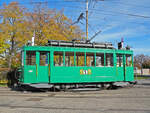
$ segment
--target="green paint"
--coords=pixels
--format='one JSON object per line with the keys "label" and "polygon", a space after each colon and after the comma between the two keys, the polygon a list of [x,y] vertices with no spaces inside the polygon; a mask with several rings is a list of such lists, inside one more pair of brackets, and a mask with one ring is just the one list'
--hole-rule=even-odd
{"label": "green paint", "polygon": [[[24,56],[24,65],[22,68],[22,75],[20,81],[20,82],[25,83],[72,83],[91,82],[105,82],[126,81],[134,81],[133,69],[133,65],[132,67],[126,67],[126,58],[125,54],[133,54],[133,51],[125,50],[105,49],[87,48],[83,48],[63,47],[58,47],[38,46],[25,46],[24,48],[23,46]],[[95,61],[95,66],[91,67],[85,66],[76,66],[76,52],[85,52],[83,53],[89,52],[93,52],[95,56],[94,55]],[[106,64],[106,55],[104,54],[104,67],[96,67],[96,53],[109,53],[113,53],[113,58],[114,66],[112,67],[107,67]],[[31,65],[33,66],[27,65],[26,64],[26,60],[25,62],[26,56],[26,51],[36,51],[36,65]],[[53,55],[54,51],[62,51],[63,53],[63,64],[64,66],[54,66],[53,60],[54,62]],[[65,52],[74,52],[74,66],[70,66],[70,67],[65,66],[65,56]],[[40,66],[40,52],[38,51],[48,51],[48,65],[46,66]],[[123,54],[123,65],[122,67],[118,67],[116,66],[117,64],[116,56],[117,52],[119,54]],[[86,71],[91,70],[91,73],[83,74],[79,73],[82,72],[79,70],[88,70]],[[86,53],[85,55],[85,65],[86,63]],[[37,71],[37,76],[36,74]],[[50,71],[49,69],[50,67]],[[49,74],[50,72],[50,76]]]}

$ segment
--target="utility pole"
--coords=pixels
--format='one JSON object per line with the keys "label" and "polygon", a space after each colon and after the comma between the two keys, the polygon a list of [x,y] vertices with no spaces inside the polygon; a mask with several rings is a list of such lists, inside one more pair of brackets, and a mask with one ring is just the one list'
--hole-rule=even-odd
{"label": "utility pole", "polygon": [[86,0],[86,38],[88,41],[88,0]]}
{"label": "utility pole", "polygon": [[[86,0],[86,38],[88,41],[88,4],[89,6],[88,0]],[[100,31],[94,35],[95,36],[91,38],[93,39],[97,34],[98,36],[98,33],[102,32]],[[98,1],[105,1],[103,0],[95,0]]]}

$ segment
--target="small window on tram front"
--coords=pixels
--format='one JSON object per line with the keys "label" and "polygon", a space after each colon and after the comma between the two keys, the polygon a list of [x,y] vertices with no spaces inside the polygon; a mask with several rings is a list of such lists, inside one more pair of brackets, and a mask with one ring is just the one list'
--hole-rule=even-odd
{"label": "small window on tram front", "polygon": [[72,52],[66,52],[65,55],[65,66],[74,66],[74,53]]}
{"label": "small window on tram front", "polygon": [[35,65],[36,63],[36,52],[34,51],[27,51],[26,54],[26,65]]}
{"label": "small window on tram front", "polygon": [[109,53],[107,53],[106,56],[106,66],[113,66],[114,65],[113,62],[113,54]]}
{"label": "small window on tram front", "polygon": [[104,65],[104,53],[96,53],[96,66],[99,67],[103,67]]}
{"label": "small window on tram front", "polygon": [[94,53],[86,53],[86,65],[89,66],[95,66],[94,55]]}
{"label": "small window on tram front", "polygon": [[132,55],[126,55],[126,66],[131,67],[132,65]]}
{"label": "small window on tram front", "polygon": [[54,52],[54,66],[63,66],[63,52]]}
{"label": "small window on tram front", "polygon": [[76,65],[79,66],[85,66],[85,62],[84,57],[85,59],[84,54],[83,52],[77,52],[76,55]]}
{"label": "small window on tram front", "polygon": [[117,67],[123,67],[123,55],[121,54],[117,54],[117,58],[116,56],[117,60]]}

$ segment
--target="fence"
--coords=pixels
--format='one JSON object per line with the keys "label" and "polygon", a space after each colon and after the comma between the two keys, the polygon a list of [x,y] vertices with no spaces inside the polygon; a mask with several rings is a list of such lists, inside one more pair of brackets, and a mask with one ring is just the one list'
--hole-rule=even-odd
{"label": "fence", "polygon": [[[150,75],[150,69],[142,69],[142,75]],[[134,73],[138,75],[141,75],[141,69],[138,69],[134,70]]]}
{"label": "fence", "polygon": [[8,83],[8,72],[11,70],[8,68],[0,68],[0,84],[4,84]]}

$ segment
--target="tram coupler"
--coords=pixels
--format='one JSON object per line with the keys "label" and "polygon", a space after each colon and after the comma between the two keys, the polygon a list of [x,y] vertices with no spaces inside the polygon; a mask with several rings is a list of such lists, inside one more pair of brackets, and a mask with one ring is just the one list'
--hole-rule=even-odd
{"label": "tram coupler", "polygon": [[129,84],[133,84],[133,85],[137,84],[137,81],[131,81],[133,82],[128,82]]}

